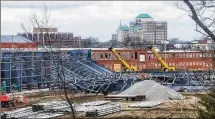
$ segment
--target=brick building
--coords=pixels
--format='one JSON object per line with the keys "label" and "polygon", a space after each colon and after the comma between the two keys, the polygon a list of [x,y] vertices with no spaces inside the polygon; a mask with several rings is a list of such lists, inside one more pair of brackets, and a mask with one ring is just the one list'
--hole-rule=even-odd
{"label": "brick building", "polygon": [[56,28],[34,28],[32,33],[18,33],[18,35],[20,35],[33,41],[37,41],[38,42],[40,46],[49,46],[51,45],[53,47],[72,48],[76,48],[83,47],[84,43],[85,45],[87,41],[87,39],[83,39],[79,36],[74,36],[74,34],[70,32],[58,32],[58,29]]}

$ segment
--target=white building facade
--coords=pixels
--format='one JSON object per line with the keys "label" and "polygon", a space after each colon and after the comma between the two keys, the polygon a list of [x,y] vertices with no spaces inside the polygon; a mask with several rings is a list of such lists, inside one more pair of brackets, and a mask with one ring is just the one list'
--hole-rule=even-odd
{"label": "white building facade", "polygon": [[[118,28],[116,33],[118,42],[119,41],[122,41],[124,36],[126,36],[128,35],[132,37],[137,37],[141,38],[142,42],[150,44],[161,44],[167,40],[167,22],[163,21],[153,21],[153,19],[150,15],[146,14],[139,14],[134,20],[129,23],[129,27],[125,25],[122,26],[120,22],[120,27]],[[114,37],[111,38],[114,39]]]}

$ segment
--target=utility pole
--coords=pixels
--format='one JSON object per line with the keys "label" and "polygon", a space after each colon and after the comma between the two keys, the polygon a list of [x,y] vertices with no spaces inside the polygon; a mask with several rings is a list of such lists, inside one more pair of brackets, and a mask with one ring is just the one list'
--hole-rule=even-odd
{"label": "utility pole", "polygon": [[[1,38],[0,41],[0,64],[1,64],[2,59],[2,55],[1,54],[2,54],[1,45]],[[1,87],[0,92],[0,97],[2,94],[1,90],[2,92],[2,88],[1,84],[2,82],[1,81],[1,77],[0,78],[0,89]],[[2,65],[0,65],[0,71],[1,70],[1,66]],[[1,109],[1,105],[0,106],[0,111]],[[0,72],[0,76],[1,75],[1,71]],[[1,104],[1,100],[0,103]],[[1,116],[1,112],[0,114]],[[1,118],[1,117],[0,116],[0,118]]]}
{"label": "utility pole", "polygon": [[13,34],[12,37],[12,50],[14,48],[13,45]]}
{"label": "utility pole", "polygon": [[166,39],[164,46],[165,44],[165,50],[164,48],[165,54],[165,63],[166,61],[166,41],[167,41]]}
{"label": "utility pole", "polygon": [[[164,45],[165,46],[164,51],[165,51],[164,54],[165,52],[164,57],[165,59],[164,59],[166,63],[166,42],[168,40],[165,40]],[[164,77],[164,81],[166,81],[165,75]]]}

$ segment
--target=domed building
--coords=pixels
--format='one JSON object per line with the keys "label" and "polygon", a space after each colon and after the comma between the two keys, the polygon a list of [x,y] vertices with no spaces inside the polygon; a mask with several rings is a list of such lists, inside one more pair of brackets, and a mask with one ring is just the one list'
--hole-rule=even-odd
{"label": "domed building", "polygon": [[152,17],[148,14],[145,13],[137,15],[133,21],[129,22],[129,26],[125,25],[122,25],[120,20],[120,25],[117,30],[116,33],[117,34],[112,34],[112,40],[114,40],[123,41],[125,36],[135,37],[141,39],[141,43],[142,42],[149,44],[160,44],[165,43],[165,42],[167,39],[167,22],[165,21],[153,21],[153,17]]}

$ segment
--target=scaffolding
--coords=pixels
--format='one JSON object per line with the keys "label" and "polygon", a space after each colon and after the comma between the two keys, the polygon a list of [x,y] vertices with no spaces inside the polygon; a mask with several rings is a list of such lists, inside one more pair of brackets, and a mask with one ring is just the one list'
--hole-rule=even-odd
{"label": "scaffolding", "polygon": [[[73,86],[77,89],[81,89],[83,91],[94,92],[98,92],[117,89],[118,90],[126,89],[130,84],[138,79],[133,75],[121,74],[117,74],[106,68],[94,62],[91,58],[91,50],[82,50],[60,51],[51,52],[43,51],[16,51],[3,51],[1,59],[2,59],[2,66],[1,70],[2,74],[2,82],[5,82],[6,88],[6,93],[16,92],[20,92],[25,90],[40,89],[47,88],[51,88],[55,86],[62,86],[63,83],[68,84],[68,87]],[[14,85],[16,85],[18,89],[13,89]]]}

